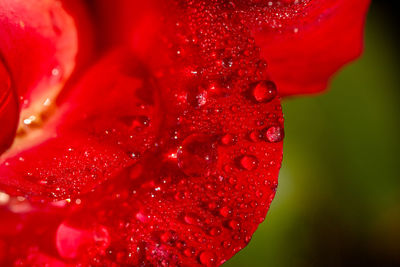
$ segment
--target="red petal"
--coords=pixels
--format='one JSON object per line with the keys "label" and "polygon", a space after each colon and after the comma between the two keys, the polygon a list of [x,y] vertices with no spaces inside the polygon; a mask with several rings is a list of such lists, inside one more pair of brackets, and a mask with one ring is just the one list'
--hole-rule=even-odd
{"label": "red petal", "polygon": [[115,1],[111,6],[108,0],[98,0],[90,4],[93,17],[95,18],[97,41],[105,48],[112,46],[123,44],[129,44],[137,51],[142,53],[149,49],[150,45],[148,42],[151,41],[154,36],[159,34],[160,21],[159,19],[162,14],[160,11],[160,6],[163,6],[162,1],[157,0],[139,1],[123,0]]}
{"label": "red petal", "polygon": [[137,60],[115,53],[106,58],[91,70],[87,74],[59,109],[58,114],[54,116],[40,132],[41,136],[30,140],[26,140],[3,155],[3,163],[0,167],[0,187],[10,193],[34,197],[51,198],[70,198],[89,191],[99,184],[121,172],[124,168],[138,160],[143,153],[150,148],[155,139],[155,131],[159,126],[161,117],[155,116],[160,101],[154,82],[145,69]]}
{"label": "red petal", "polygon": [[74,22],[71,16],[67,14],[62,7],[60,2],[54,0],[48,1],[2,0],[0,3],[0,39],[1,37],[0,49],[16,84],[19,95],[30,101],[34,94],[43,93],[35,90],[48,90],[60,76],[63,80],[68,77],[73,69],[77,48],[77,33]]}
{"label": "red petal", "polygon": [[[41,200],[47,205],[31,203],[33,216],[51,210],[55,219],[44,224],[45,232],[52,237],[41,241],[26,240],[17,255],[12,253],[7,262],[16,257],[32,265],[48,260],[60,265],[64,262],[87,265],[181,265],[188,266],[221,264],[245,246],[259,224],[264,218],[275,193],[282,154],[283,122],[279,100],[276,96],[275,85],[267,79],[265,66],[249,30],[242,23],[248,13],[237,12],[232,4],[177,1],[169,6],[159,6],[154,14],[169,14],[157,23],[161,30],[145,36],[133,50],[145,52],[139,56],[146,61],[146,66],[135,58],[124,58],[118,54],[105,59],[92,69],[62,104],[60,114],[51,121],[45,132],[57,135],[6,160],[1,167],[1,186],[10,193],[21,192],[34,200]],[[48,198],[70,197],[67,201],[61,201],[59,209],[54,212]],[[92,177],[91,166],[101,172]],[[82,159],[86,151],[90,151],[88,159]],[[40,224],[39,220],[32,219],[32,225]],[[36,173],[27,178],[25,171]],[[69,175],[68,170],[76,171],[77,175]],[[7,200],[6,207],[15,213]],[[54,185],[48,186],[49,180],[55,180]]]}
{"label": "red petal", "polygon": [[[250,28],[258,46],[261,47],[261,56],[268,61],[270,75],[278,86],[278,90],[281,96],[287,96],[301,94],[316,93],[326,89],[328,81],[342,66],[358,57],[362,51],[363,43],[363,33],[366,15],[370,0],[358,0],[354,1],[338,0],[309,0],[261,1],[257,0],[247,1],[231,1],[237,9],[241,9],[242,19]],[[129,43],[136,49],[143,52],[144,48],[149,47],[148,43],[149,37],[157,33],[158,27],[156,17],[163,13],[154,8],[159,1],[152,0],[144,4],[133,1],[120,1],[110,9],[107,1],[100,1],[97,7],[98,17],[102,19],[100,28],[101,34],[105,34],[111,43]]]}
{"label": "red petal", "polygon": [[257,45],[261,47],[263,56],[268,62],[270,75],[278,85],[278,90],[282,96],[316,93],[326,89],[328,81],[339,68],[358,57],[362,51],[363,45],[363,36],[366,13],[371,0],[357,0],[353,1],[343,0],[306,0],[290,1],[270,1],[271,4],[256,4],[261,1],[252,1],[255,3],[247,3],[245,7],[248,12],[247,23],[252,27]]}
{"label": "red petal", "polygon": [[[54,257],[56,252],[53,245],[49,241],[56,230],[53,226],[60,223],[60,219],[62,214],[60,208],[55,205],[48,205],[48,207],[36,207],[32,205],[25,199],[21,198],[11,198],[0,192],[0,215],[2,219],[0,222],[0,264],[3,266],[33,266],[28,261],[42,262],[53,263],[59,262]],[[30,259],[26,261],[22,259],[25,257]],[[62,265],[53,265],[57,267]]]}
{"label": "red petal", "polygon": [[[90,57],[89,42],[91,34],[88,30],[89,26],[85,19],[85,11],[81,3],[77,1],[67,1],[67,7],[73,10],[73,17],[65,10],[62,2],[57,0],[19,0],[15,1],[5,0],[0,0],[0,54],[9,72],[12,81],[13,89],[19,103],[20,117],[19,134],[23,134],[40,124],[42,113],[46,111],[68,79],[76,65],[81,65]],[[15,123],[12,120],[7,128],[9,132],[15,132]],[[74,18],[79,18],[79,32],[76,27]],[[79,35],[79,46],[80,51],[78,55],[78,33]],[[19,115],[9,116],[9,120]],[[5,141],[8,145],[11,141]],[[14,107],[10,106],[9,111]]]}
{"label": "red petal", "polygon": [[83,134],[74,136],[74,134],[68,133],[46,141],[40,145],[27,149],[13,157],[9,157],[0,167],[0,180],[1,188],[10,193],[28,196],[40,196],[47,198],[63,199],[87,192],[103,181],[113,176],[127,166],[130,158],[121,151],[109,146],[102,144]]}
{"label": "red petal", "polygon": [[[54,154],[65,156],[61,147],[68,148],[71,142],[77,155],[88,146],[99,152],[101,157],[108,159],[112,153],[105,148],[121,149],[124,154],[137,148],[141,156],[138,161],[120,172],[119,165],[101,169],[107,173],[121,172],[112,179],[102,179],[102,185],[94,187],[89,183],[88,189],[94,192],[79,195],[68,193],[72,204],[65,204],[63,221],[48,225],[49,229],[58,229],[52,239],[60,258],[73,263],[110,265],[116,263],[123,265],[220,265],[246,245],[258,225],[264,218],[275,192],[282,154],[283,122],[280,105],[272,82],[266,82],[265,66],[247,29],[241,23],[230,5],[190,3],[188,7],[165,7],[167,14],[180,14],[164,21],[159,35],[148,37],[151,45],[144,57],[148,67],[134,59],[106,59],[93,68],[61,107],[58,146],[51,151],[41,152],[44,164],[38,177],[46,178],[48,173],[58,169],[56,162],[61,164],[60,170],[66,169],[64,164],[75,164],[74,168],[79,170],[90,164],[75,157],[69,162]],[[62,182],[66,175],[62,173],[56,175],[58,185],[67,191],[79,187],[75,184],[65,186]],[[21,156],[33,167],[34,149]],[[44,245],[40,243],[37,255],[48,254]],[[142,120],[135,120],[138,115],[147,117],[145,128]],[[48,188],[44,187],[44,192],[53,192],[57,189],[53,186]],[[220,16],[220,8],[227,12],[227,16]],[[69,138],[71,131],[76,131],[75,137]],[[85,225],[77,223],[78,217]]]}
{"label": "red petal", "polygon": [[2,61],[0,59],[0,123],[1,127],[0,136],[0,155],[10,146],[14,138],[14,136],[18,123],[19,116],[18,103],[17,99],[14,92],[11,84],[11,80],[8,72]]}

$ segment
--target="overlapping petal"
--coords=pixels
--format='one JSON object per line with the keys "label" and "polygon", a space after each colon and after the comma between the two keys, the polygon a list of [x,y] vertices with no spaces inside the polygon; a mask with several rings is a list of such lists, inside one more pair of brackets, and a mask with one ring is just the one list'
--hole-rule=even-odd
{"label": "overlapping petal", "polygon": [[360,56],[363,48],[363,39],[366,14],[370,0],[357,0],[353,1],[339,0],[308,0],[290,1],[269,1],[267,5],[257,1],[239,1],[247,14],[247,22],[253,33],[257,44],[261,47],[262,55],[268,62],[270,75],[279,86],[280,95],[285,96],[310,94],[320,92],[326,89],[331,78],[341,67]]}
{"label": "overlapping petal", "polygon": [[[89,23],[81,20],[87,20],[84,14],[84,8],[79,1],[65,1],[73,11],[73,15],[66,11],[64,2],[58,0],[20,1],[1,0],[0,5],[0,51],[2,74],[2,84],[4,80],[3,75],[5,69],[9,76],[9,85],[12,89],[15,100],[8,101],[8,103],[16,102],[21,112],[20,118],[21,124],[29,127],[41,123],[40,115],[54,100],[70,76],[76,65],[82,65],[90,55],[89,51],[90,43],[85,41],[90,40]],[[10,121],[8,129],[15,128]],[[22,133],[26,128],[20,127],[19,132]],[[75,27],[79,20],[80,28]],[[81,52],[78,55],[78,47]],[[5,142],[9,145],[12,142]]]}
{"label": "overlapping petal", "polygon": [[0,123],[3,127],[0,133],[0,154],[4,152],[11,144],[13,141],[16,129],[18,124],[19,118],[19,107],[17,98],[14,89],[12,85],[10,76],[8,71],[0,59]]}
{"label": "overlapping petal", "polygon": [[[360,56],[363,48],[363,37],[366,14],[370,0],[360,0],[352,1],[340,0],[260,1],[256,0],[248,1],[237,0],[230,1],[241,15],[243,21],[251,30],[252,34],[261,50],[262,57],[268,62],[268,71],[271,77],[278,85],[278,90],[281,96],[303,95],[321,92],[327,88],[329,80],[341,67]],[[156,34],[155,18],[161,14],[152,7],[163,1],[146,1],[146,4],[138,4],[133,1],[119,1],[117,5],[113,5],[114,12],[108,12],[109,8],[106,1],[100,1],[97,11],[101,18],[108,18],[102,22],[108,26],[103,29],[114,43],[129,42],[136,48],[149,47],[145,43],[149,35]]]}

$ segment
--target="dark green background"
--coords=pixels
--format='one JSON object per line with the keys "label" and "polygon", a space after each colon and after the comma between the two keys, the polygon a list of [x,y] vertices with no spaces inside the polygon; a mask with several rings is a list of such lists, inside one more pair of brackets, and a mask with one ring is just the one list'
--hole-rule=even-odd
{"label": "dark green background", "polygon": [[278,191],[265,221],[260,226],[249,245],[223,266],[227,267],[250,266],[400,266],[400,121],[399,117],[400,113],[400,65],[398,32],[395,23],[398,19],[395,13],[398,7],[387,1],[383,2],[374,1],[371,7],[367,22],[365,51],[361,59],[346,67],[335,76],[327,93],[323,95],[285,100],[283,104],[286,122],[283,165],[280,176]]}

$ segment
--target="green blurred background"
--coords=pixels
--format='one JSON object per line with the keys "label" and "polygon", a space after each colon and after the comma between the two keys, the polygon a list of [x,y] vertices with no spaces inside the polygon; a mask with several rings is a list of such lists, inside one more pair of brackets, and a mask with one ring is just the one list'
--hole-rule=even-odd
{"label": "green blurred background", "polygon": [[277,193],[266,219],[260,226],[249,245],[224,265],[224,267],[245,266],[375,266],[400,266],[400,118],[400,64],[397,22],[398,3],[387,1],[373,1],[367,21],[365,52],[361,59],[344,68],[333,80],[328,93],[318,96],[286,100],[283,104],[286,121],[286,134],[283,165],[280,176],[280,182]]}

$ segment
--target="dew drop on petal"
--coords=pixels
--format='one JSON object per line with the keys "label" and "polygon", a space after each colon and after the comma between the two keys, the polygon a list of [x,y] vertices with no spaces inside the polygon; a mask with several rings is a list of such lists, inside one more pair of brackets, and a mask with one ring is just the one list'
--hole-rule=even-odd
{"label": "dew drop on petal", "polygon": [[150,119],[148,117],[144,116],[137,116],[133,118],[131,122],[130,128],[135,130],[140,131],[149,126],[149,123]]}
{"label": "dew drop on petal", "polygon": [[274,83],[270,81],[261,81],[255,85],[252,91],[252,95],[255,100],[260,103],[265,103],[269,102],[276,97],[277,93],[277,91],[276,87]]}
{"label": "dew drop on petal", "polygon": [[249,139],[254,142],[256,142],[260,141],[260,132],[258,130],[254,130],[252,131],[251,131],[249,135]]}
{"label": "dew drop on petal", "polygon": [[283,140],[284,134],[283,128],[279,126],[274,126],[269,128],[268,128],[265,133],[265,137],[267,140],[268,141],[272,143],[277,142],[279,142]]}
{"label": "dew drop on petal", "polygon": [[258,160],[256,157],[249,155],[243,155],[239,160],[240,167],[241,167],[246,170],[253,170],[257,168],[258,166]]}
{"label": "dew drop on petal", "polygon": [[233,64],[233,62],[232,58],[228,57],[226,59],[225,57],[222,61],[222,66],[225,68],[231,68]]}
{"label": "dew drop on petal", "polygon": [[199,258],[200,263],[207,266],[212,266],[216,264],[216,258],[214,254],[210,251],[204,251],[200,253]]}
{"label": "dew drop on petal", "polygon": [[221,208],[220,211],[220,215],[222,215],[224,217],[228,217],[231,213],[232,212],[230,208],[226,206],[225,206]]}
{"label": "dew drop on petal", "polygon": [[186,248],[185,250],[184,248],[183,254],[184,252],[185,256],[189,257],[193,257],[195,253],[195,250],[192,248]]}
{"label": "dew drop on petal", "polygon": [[201,134],[193,134],[186,138],[183,142],[177,153],[178,166],[186,175],[193,176],[198,176],[203,175],[207,176],[211,174],[211,170],[213,170],[215,165],[217,161],[217,150],[216,145],[213,139],[209,136]]}
{"label": "dew drop on petal", "polygon": [[231,145],[235,143],[235,136],[231,134],[226,134],[224,135],[223,135],[221,139],[221,143],[224,145]]}
{"label": "dew drop on petal", "polygon": [[176,233],[173,231],[164,231],[166,232],[162,232],[160,236],[160,240],[164,243],[168,244],[172,244],[177,238]]}
{"label": "dew drop on petal", "polygon": [[137,212],[135,216],[137,220],[138,220],[143,223],[145,223],[149,221],[148,215],[147,217],[142,211],[138,211],[140,212]]}
{"label": "dew drop on petal", "polygon": [[218,227],[212,227],[209,231],[209,235],[212,236],[217,236],[221,234],[221,229]]}
{"label": "dew drop on petal", "polygon": [[229,228],[233,229],[231,230],[236,230],[240,228],[240,223],[236,220],[232,220],[228,221],[228,224]]}
{"label": "dew drop on petal", "polygon": [[186,223],[190,225],[197,224],[198,222],[198,220],[194,215],[190,214],[186,214],[184,217],[184,219],[185,223]]}
{"label": "dew drop on petal", "polygon": [[73,259],[78,257],[88,249],[95,249],[99,253],[103,253],[110,244],[110,237],[107,228],[100,226],[96,226],[86,229],[82,229],[71,226],[68,223],[64,222],[59,225],[56,234],[56,246],[59,253],[63,258]]}

